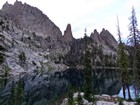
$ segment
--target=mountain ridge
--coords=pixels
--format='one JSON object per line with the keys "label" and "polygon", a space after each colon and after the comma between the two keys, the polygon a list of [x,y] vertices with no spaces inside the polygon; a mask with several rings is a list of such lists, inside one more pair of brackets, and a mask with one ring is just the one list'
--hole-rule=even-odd
{"label": "mountain ridge", "polygon": [[21,27],[22,28],[30,30],[33,32],[36,32],[37,35],[41,35],[46,37],[50,36],[56,39],[58,38],[59,40],[62,36],[62,34],[60,30],[47,16],[48,15],[42,14],[44,13],[37,8],[29,5],[25,3],[23,5],[22,2],[18,1],[16,1],[13,5],[8,3],[7,1],[3,6],[1,10],[2,14],[5,15],[6,18],[14,22],[16,25]]}
{"label": "mountain ridge", "polygon": [[[62,33],[58,27],[44,14],[40,10],[25,3],[23,5],[21,1],[17,1],[12,5],[7,2],[4,5],[0,13],[2,16],[6,17],[6,19],[11,21],[13,25],[12,26],[12,27],[16,27],[17,32],[14,32],[15,35],[18,42],[29,44],[28,46],[33,47],[35,47],[35,50],[42,50],[46,52],[49,51],[51,57],[51,61],[53,58],[54,62],[58,62],[58,57],[60,63],[60,55],[62,58],[61,57],[61,62],[65,62],[66,65],[68,60],[70,62],[68,59],[73,59],[74,56],[79,57],[81,56],[78,54],[83,54],[85,47],[84,48],[85,40],[86,38],[88,39],[91,47],[94,52],[95,49],[102,50],[104,55],[108,55],[113,54],[117,55],[117,50],[118,44],[117,42],[111,33],[107,30],[103,28],[101,32],[99,34],[96,29],[91,34],[89,38],[84,37],[83,39],[75,39],[72,32],[71,28],[71,24],[68,24],[65,31],[63,36]],[[72,57],[72,58],[67,58],[67,60],[63,58],[68,55]],[[40,23],[36,24],[34,20]],[[16,37],[18,36],[15,34],[19,34],[18,39]],[[82,48],[81,52],[75,50],[81,50]],[[74,53],[68,53],[72,51]],[[12,29],[14,28],[10,28],[13,33]],[[101,60],[97,57],[99,61]],[[41,32],[41,35],[38,33]],[[35,14],[34,15],[34,16],[31,15]],[[44,19],[44,21],[41,20]],[[75,54],[77,55],[72,55]]]}

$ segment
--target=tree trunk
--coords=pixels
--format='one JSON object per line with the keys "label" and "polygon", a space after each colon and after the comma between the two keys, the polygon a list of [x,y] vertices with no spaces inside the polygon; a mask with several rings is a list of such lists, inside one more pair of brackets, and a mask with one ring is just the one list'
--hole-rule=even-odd
{"label": "tree trunk", "polygon": [[123,83],[123,96],[125,100],[126,98],[125,89],[125,85]]}
{"label": "tree trunk", "polygon": [[137,97],[136,92],[136,87],[134,85],[134,87],[135,99]]}
{"label": "tree trunk", "polygon": [[132,100],[131,96],[130,91],[129,85],[127,84],[128,96],[128,100]]}

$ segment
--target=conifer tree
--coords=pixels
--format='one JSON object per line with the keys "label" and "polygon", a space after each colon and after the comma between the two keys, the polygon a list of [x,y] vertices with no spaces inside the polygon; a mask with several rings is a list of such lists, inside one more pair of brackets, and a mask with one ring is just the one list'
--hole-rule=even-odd
{"label": "conifer tree", "polygon": [[73,94],[72,85],[70,84],[68,88],[68,105],[73,105],[74,101],[73,98]]}
{"label": "conifer tree", "polygon": [[[86,46],[84,58],[84,71],[83,69],[84,77],[84,98],[91,102],[93,101],[92,94],[93,96],[93,75],[91,61],[92,56],[91,58],[91,53],[88,43],[87,38],[85,37],[86,38],[85,41]],[[86,34],[86,29],[85,31],[85,36],[88,36]]]}
{"label": "conifer tree", "polygon": [[15,100],[16,102],[15,97],[16,99],[15,92],[15,86],[14,81],[13,79],[11,89],[11,93],[9,103],[9,105],[15,105]]}
{"label": "conifer tree", "polygon": [[120,76],[122,85],[123,91],[124,100],[126,97],[125,91],[126,87],[128,91],[128,96],[131,101],[131,98],[129,86],[130,78],[129,79],[129,75],[128,71],[129,73],[128,68],[128,60],[125,50],[125,46],[122,42],[121,38],[121,34],[119,24],[118,18],[117,17],[118,27],[117,25],[118,30],[119,42],[118,52],[119,58],[119,65],[121,77]]}
{"label": "conifer tree", "polygon": [[139,67],[140,63],[140,55],[139,57],[140,53],[140,44],[139,46],[140,42],[140,36],[139,31],[137,27],[138,26],[137,21],[136,15],[134,7],[133,6],[132,11],[130,18],[129,17],[130,22],[129,27],[128,26],[130,33],[128,37],[128,45],[129,43],[132,47],[133,45],[133,55],[132,53],[133,57],[133,71],[134,77],[133,82],[135,89],[135,95],[137,95],[137,94],[136,90],[139,89],[140,85],[139,86],[140,80],[140,65]]}
{"label": "conifer tree", "polygon": [[4,86],[6,86],[10,75],[9,74],[10,69],[9,68],[8,66],[4,66],[3,71],[4,69],[3,75],[2,73]]}
{"label": "conifer tree", "polygon": [[21,105],[23,103],[24,99],[24,97],[22,85],[22,80],[21,82],[20,78],[17,84],[16,95],[16,105]]}
{"label": "conifer tree", "polygon": [[0,105],[3,99],[2,98],[2,92],[3,80],[1,76],[0,79]]}
{"label": "conifer tree", "polygon": [[85,54],[85,58],[84,65],[85,66],[84,71],[84,98],[91,102],[92,100],[92,95],[93,91],[92,90],[93,86],[92,79],[92,73],[91,60],[90,51],[86,50]]}

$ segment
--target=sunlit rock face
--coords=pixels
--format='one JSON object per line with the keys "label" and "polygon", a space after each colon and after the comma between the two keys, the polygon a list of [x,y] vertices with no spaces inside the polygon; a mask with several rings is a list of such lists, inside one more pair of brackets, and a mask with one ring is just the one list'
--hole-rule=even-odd
{"label": "sunlit rock face", "polygon": [[95,29],[93,33],[92,32],[90,36],[96,44],[97,46],[101,46],[102,47],[105,54],[109,54],[111,52],[112,53],[116,53],[118,47],[118,43],[111,33],[107,30],[103,28],[101,32],[99,34],[96,29]]}
{"label": "sunlit rock face", "polygon": [[71,26],[72,25],[68,24],[65,31],[64,32],[63,41],[67,43],[71,43],[74,39],[72,33]]}
{"label": "sunlit rock face", "polygon": [[59,38],[59,40],[62,36],[62,34],[59,28],[41,11],[38,8],[34,7],[33,7],[25,3],[26,4],[22,4],[22,2],[18,1],[16,1],[13,5],[6,3],[4,4],[2,9],[1,11],[7,19],[8,19],[14,22],[14,24],[21,28],[30,30],[30,31],[34,32],[38,35],[40,35],[46,37],[50,36],[51,37],[56,39]]}

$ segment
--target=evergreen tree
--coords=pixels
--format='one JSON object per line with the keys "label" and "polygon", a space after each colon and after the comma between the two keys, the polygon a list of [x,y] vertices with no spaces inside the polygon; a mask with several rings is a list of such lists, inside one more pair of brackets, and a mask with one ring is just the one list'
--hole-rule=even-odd
{"label": "evergreen tree", "polygon": [[15,105],[15,100],[16,102],[15,97],[16,99],[15,94],[15,88],[14,79],[12,82],[12,87],[11,85],[12,89],[11,87],[11,93],[9,103],[9,105]]}
{"label": "evergreen tree", "polygon": [[22,53],[18,56],[19,58],[19,62],[21,66],[25,66],[24,65],[26,61],[26,56],[25,52],[20,52]]}
{"label": "evergreen tree", "polygon": [[2,98],[2,92],[3,80],[1,76],[0,79],[0,105],[3,99]]}
{"label": "evergreen tree", "polygon": [[133,6],[132,11],[130,18],[129,17],[130,23],[128,28],[130,32],[130,33],[128,37],[128,44],[130,44],[132,46],[138,47],[140,35],[139,37],[139,31],[137,27],[138,26],[137,21],[136,15],[134,7]]}
{"label": "evergreen tree", "polygon": [[91,60],[91,56],[89,55],[91,55],[89,50],[86,50],[85,54],[84,67],[84,98],[91,102],[92,100],[93,87],[92,76],[93,72],[92,74]]}
{"label": "evergreen tree", "polygon": [[85,50],[84,61],[84,71],[83,69],[84,77],[84,98],[88,100],[90,102],[94,101],[93,100],[93,96],[92,98],[93,92],[93,77],[92,66],[92,62],[91,57],[92,59],[91,55],[91,51],[89,50],[91,50],[90,46],[90,42],[89,44],[87,39],[88,39],[86,32],[86,28],[85,30],[85,35],[84,33],[85,37],[85,45],[86,43],[85,47],[86,46]]}
{"label": "evergreen tree", "polygon": [[23,103],[24,99],[24,95],[22,86],[22,82],[19,78],[19,80],[17,84],[16,95],[16,105],[21,105]]}
{"label": "evergreen tree", "polygon": [[130,33],[128,37],[128,42],[132,47],[133,45],[133,70],[134,78],[133,82],[135,89],[135,95],[137,95],[136,91],[139,87],[140,79],[140,66],[139,68],[140,62],[140,57],[139,59],[140,50],[139,45],[140,47],[139,42],[140,44],[140,38],[139,31],[137,27],[138,26],[137,21],[136,15],[134,7],[132,9],[132,13],[130,14],[132,14],[130,18],[128,19],[130,20],[129,29]]}
{"label": "evergreen tree", "polygon": [[45,70],[45,68],[43,62],[44,61],[40,61],[41,66],[40,70],[41,76],[42,76]]}
{"label": "evergreen tree", "polygon": [[128,95],[130,100],[131,100],[130,91],[129,87],[130,81],[128,67],[128,61],[127,56],[124,50],[124,45],[122,44],[120,44],[119,47],[120,52],[119,53],[120,58],[119,59],[119,64],[121,75],[121,80],[123,88],[123,92],[124,98],[126,98],[125,95],[125,90],[127,87],[128,91]]}
{"label": "evergreen tree", "polygon": [[73,100],[73,92],[72,87],[73,86],[69,85],[68,90],[68,105],[73,105],[74,101]]}
{"label": "evergreen tree", "polygon": [[4,69],[3,75],[2,73],[4,86],[6,86],[9,79],[10,74],[9,73],[10,70],[8,66],[4,66],[3,71]]}
{"label": "evergreen tree", "polygon": [[131,100],[131,98],[129,86],[130,78],[129,79],[129,75],[128,71],[129,73],[128,68],[128,61],[127,56],[125,50],[125,46],[122,42],[121,38],[121,34],[119,24],[118,18],[117,17],[118,27],[117,25],[118,30],[119,42],[118,52],[119,58],[119,65],[121,77],[121,80],[123,91],[124,100],[126,97],[125,90],[127,87],[129,99]]}

